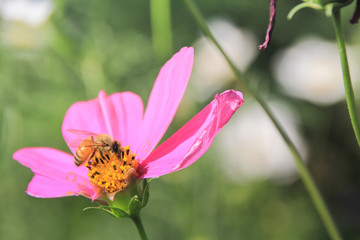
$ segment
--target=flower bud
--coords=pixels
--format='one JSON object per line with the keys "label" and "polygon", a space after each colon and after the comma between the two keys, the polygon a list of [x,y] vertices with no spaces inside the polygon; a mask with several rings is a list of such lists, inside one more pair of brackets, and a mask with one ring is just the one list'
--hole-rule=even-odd
{"label": "flower bud", "polygon": [[141,179],[143,180],[135,179],[131,179],[131,182],[129,182],[129,187],[125,190],[121,191],[117,193],[113,196],[113,201],[105,198],[101,201],[96,201],[101,204],[96,207],[88,207],[83,210],[95,209],[101,210],[111,215],[116,218],[131,217],[134,215],[139,214],[140,210],[146,206],[148,201],[149,195],[149,183],[152,179]]}

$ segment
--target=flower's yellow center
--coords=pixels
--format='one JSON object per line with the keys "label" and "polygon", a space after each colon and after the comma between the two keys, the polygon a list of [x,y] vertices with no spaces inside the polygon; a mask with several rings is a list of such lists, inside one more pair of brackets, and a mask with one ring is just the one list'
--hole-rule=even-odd
{"label": "flower's yellow center", "polygon": [[105,192],[109,193],[113,193],[125,189],[129,181],[129,177],[137,177],[138,175],[136,171],[138,166],[138,162],[136,159],[135,161],[136,153],[131,153],[129,145],[120,149],[119,153],[115,153],[111,150],[107,151],[103,151],[97,150],[92,158],[90,159],[84,164],[89,170],[88,176],[90,177],[90,181],[101,187]]}

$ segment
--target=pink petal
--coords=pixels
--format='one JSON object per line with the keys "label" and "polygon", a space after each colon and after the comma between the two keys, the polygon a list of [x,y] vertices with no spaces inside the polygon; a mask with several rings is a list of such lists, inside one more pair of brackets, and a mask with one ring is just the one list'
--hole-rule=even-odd
{"label": "pink petal", "polygon": [[69,196],[70,195],[76,195],[80,194],[90,198],[94,199],[99,197],[99,190],[88,181],[87,170],[85,167],[75,167],[73,156],[67,153],[55,149],[42,147],[37,148],[23,148],[14,153],[13,158],[25,166],[31,168],[35,175],[29,184],[27,189],[27,193],[32,196],[45,198]]}
{"label": "pink petal", "polygon": [[158,143],[164,134],[172,120],[175,114],[179,104],[184,94],[191,73],[193,62],[193,55],[194,53],[193,48],[184,47],[169,60],[162,68],[157,78],[151,93],[147,106],[142,127],[141,128],[141,135],[139,135],[138,144],[133,148],[140,160],[146,158]]}
{"label": "pink petal", "polygon": [[141,172],[145,172],[140,176],[143,178],[157,177],[166,174],[182,169],[192,164],[204,154],[210,146],[214,138],[221,129],[229,120],[234,113],[243,103],[243,98],[241,93],[233,90],[228,90],[221,94],[216,96],[214,100],[173,135],[152,152],[141,164],[139,170]]}
{"label": "pink petal", "polygon": [[[88,101],[78,102],[72,105],[67,112],[64,119],[62,129],[63,136],[68,145],[73,141],[81,137],[68,132],[65,130],[72,129],[87,131],[98,134],[105,133],[120,141],[123,146],[129,145],[132,146],[136,143],[139,127],[141,124],[143,116],[143,106],[141,98],[137,95],[131,92],[127,92],[117,93],[107,96],[104,91],[100,91],[98,98]],[[76,148],[70,147],[73,153],[76,151]]]}
{"label": "pink petal", "polygon": [[51,198],[68,196],[77,195],[79,191],[78,186],[71,182],[63,182],[59,183],[59,181],[43,176],[39,174],[35,174],[28,186],[27,190],[26,191],[30,196],[42,198]]}

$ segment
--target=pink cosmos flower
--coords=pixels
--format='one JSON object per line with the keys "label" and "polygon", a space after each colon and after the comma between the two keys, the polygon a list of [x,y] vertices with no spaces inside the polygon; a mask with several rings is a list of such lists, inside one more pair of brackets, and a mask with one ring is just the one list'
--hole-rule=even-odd
{"label": "pink cosmos flower", "polygon": [[104,91],[100,91],[97,99],[75,103],[68,110],[64,118],[62,129],[62,134],[72,153],[70,154],[56,149],[45,147],[33,147],[21,149],[14,153],[13,158],[34,172],[34,176],[29,184],[26,192],[30,195],[36,197],[49,198],[73,195],[82,195],[93,200],[102,197],[104,192],[103,188],[90,181],[89,170],[83,165],[77,167],[74,163],[74,155],[77,148],[71,144],[78,136],[71,133],[68,129],[86,131],[98,134],[107,134],[120,142],[122,147],[126,146],[135,155],[138,163],[137,172],[137,177],[142,178],[158,177],[187,167],[201,157],[210,146],[214,138],[221,129],[229,120],[234,113],[243,103],[243,98],[240,92],[232,90],[228,90],[219,95],[215,96],[214,100],[169,138],[156,148],[155,148],[166,131],[174,116],[185,91],[191,73],[193,62],[193,48],[184,47],[169,60],[162,68],[156,80],[149,99],[145,113],[144,114],[142,101],[139,96],[131,92],[116,93],[108,96]]}

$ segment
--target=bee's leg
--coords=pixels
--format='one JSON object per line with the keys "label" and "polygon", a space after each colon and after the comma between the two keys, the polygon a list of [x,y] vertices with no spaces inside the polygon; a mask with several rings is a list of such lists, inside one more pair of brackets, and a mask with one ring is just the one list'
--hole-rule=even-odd
{"label": "bee's leg", "polygon": [[108,154],[106,153],[105,155],[102,150],[99,149],[99,154],[100,152],[101,157],[100,161],[104,164],[103,160],[104,162],[104,160],[108,162],[110,161],[110,158]]}
{"label": "bee's leg", "polygon": [[93,158],[95,154],[96,150],[96,148],[92,153],[88,159],[89,160]]}

